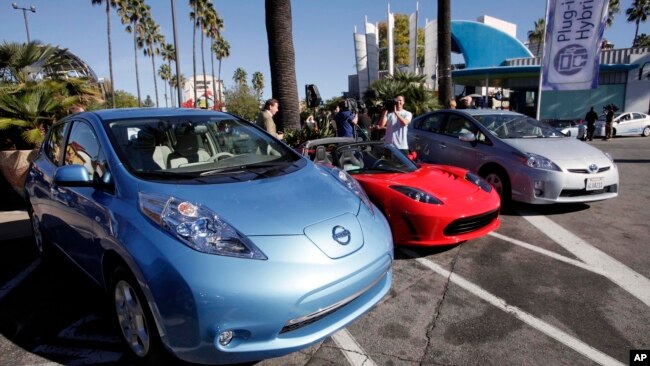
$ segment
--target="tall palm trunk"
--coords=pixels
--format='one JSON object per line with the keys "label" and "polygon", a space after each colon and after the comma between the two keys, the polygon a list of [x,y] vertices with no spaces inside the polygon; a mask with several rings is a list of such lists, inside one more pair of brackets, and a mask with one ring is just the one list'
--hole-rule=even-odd
{"label": "tall palm trunk", "polygon": [[155,55],[154,51],[153,46],[149,47],[150,52],[152,67],[154,86],[156,102],[156,106],[158,109],[159,105],[159,95],[157,87],[157,80],[155,64]]}
{"label": "tall palm trunk", "polygon": [[214,67],[214,55],[213,51],[214,45],[214,40],[212,37],[211,39],[210,53],[211,67],[212,84],[213,98],[213,109],[216,109],[217,103],[217,93],[215,80]]}
{"label": "tall palm trunk", "polygon": [[167,81],[169,88],[169,93],[171,107],[173,107],[175,106],[174,99],[176,99],[172,97],[173,93],[173,89],[171,81],[171,76],[172,78],[173,74],[171,66],[171,60],[168,60],[169,71],[170,73],[170,77]]}
{"label": "tall palm trunk", "polygon": [[137,43],[137,34],[135,30],[135,22],[134,24],[134,29],[133,33],[134,41],[135,66],[136,82],[137,89],[138,105],[140,107],[142,106],[141,93],[140,89],[139,74],[138,60]]}
{"label": "tall palm trunk", "polygon": [[440,104],[448,108],[450,100],[453,96],[451,73],[451,17],[450,0],[438,0],[438,60],[439,64],[438,69],[439,97]]}
{"label": "tall palm trunk", "polygon": [[[202,25],[201,27],[201,36],[200,34],[201,40],[201,50],[202,68],[203,80],[204,90],[206,90],[206,77],[205,79],[206,72],[205,68],[204,47],[204,29]],[[206,100],[206,107],[208,103],[207,96],[204,91],[204,93]]]}
{"label": "tall palm trunk", "polygon": [[219,89],[219,93],[218,95],[221,103],[222,90],[221,73],[221,71],[222,59],[219,59],[218,66],[218,73]]}
{"label": "tall palm trunk", "polygon": [[300,129],[298,94],[295,69],[295,57],[292,33],[292,20],[290,0],[265,0],[266,25],[267,33],[273,98],[277,99],[280,103],[279,110],[275,117],[280,129]]}
{"label": "tall palm trunk", "polygon": [[[108,49],[109,57],[109,65],[110,83],[112,102],[112,108],[116,108],[115,93],[115,87],[113,74],[112,53],[111,27],[110,24],[110,0],[106,0],[106,6],[107,28]],[[638,22],[637,24],[637,30],[638,28]]]}

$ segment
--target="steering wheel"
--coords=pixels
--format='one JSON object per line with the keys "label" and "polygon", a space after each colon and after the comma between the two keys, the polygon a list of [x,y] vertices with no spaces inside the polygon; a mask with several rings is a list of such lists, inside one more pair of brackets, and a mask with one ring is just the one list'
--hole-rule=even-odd
{"label": "steering wheel", "polygon": [[215,156],[211,157],[210,162],[217,162],[217,161],[232,157],[234,156],[234,154],[227,152],[218,152]]}

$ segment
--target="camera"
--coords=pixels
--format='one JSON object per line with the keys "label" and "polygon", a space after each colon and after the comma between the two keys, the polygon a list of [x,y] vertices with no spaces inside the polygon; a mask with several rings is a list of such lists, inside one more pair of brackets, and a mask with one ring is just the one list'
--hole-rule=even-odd
{"label": "camera", "polygon": [[383,108],[387,110],[388,111],[392,111],[395,109],[396,101],[395,99],[388,99],[383,102]]}
{"label": "camera", "polygon": [[346,111],[350,111],[356,114],[358,113],[360,109],[365,108],[365,104],[361,101],[360,100],[358,101],[352,98],[347,98],[343,100],[342,100],[339,105],[341,110]]}

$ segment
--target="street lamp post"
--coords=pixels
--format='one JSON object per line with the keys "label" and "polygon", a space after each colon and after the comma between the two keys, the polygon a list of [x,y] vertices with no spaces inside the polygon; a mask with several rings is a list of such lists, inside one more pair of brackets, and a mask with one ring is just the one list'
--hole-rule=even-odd
{"label": "street lamp post", "polygon": [[16,3],[12,3],[12,7],[17,10],[19,9],[23,11],[23,13],[27,37],[27,42],[29,43],[31,42],[30,37],[28,25],[27,15],[27,11],[30,11],[34,13],[36,12],[36,8],[33,4],[28,8],[23,7],[19,7]]}

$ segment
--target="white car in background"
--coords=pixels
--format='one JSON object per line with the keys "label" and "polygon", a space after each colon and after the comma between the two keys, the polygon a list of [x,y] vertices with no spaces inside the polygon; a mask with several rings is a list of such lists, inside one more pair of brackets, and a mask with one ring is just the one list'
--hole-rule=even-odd
{"label": "white car in background", "polygon": [[[640,135],[644,137],[650,136],[650,115],[638,112],[625,112],[621,113],[616,113],[614,117],[612,136],[636,136]],[[595,131],[594,136],[601,137],[605,137],[605,115],[601,115],[595,125]]]}
{"label": "white car in background", "polygon": [[568,137],[574,137],[581,140],[586,140],[586,123],[581,120],[547,120],[546,122],[552,127],[558,130],[563,134]]}

